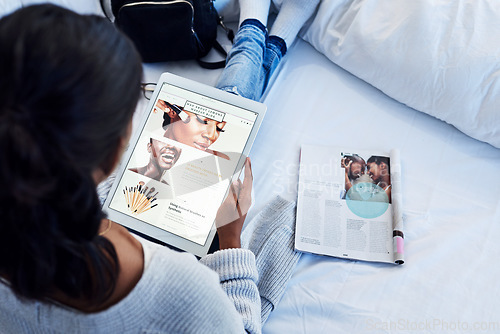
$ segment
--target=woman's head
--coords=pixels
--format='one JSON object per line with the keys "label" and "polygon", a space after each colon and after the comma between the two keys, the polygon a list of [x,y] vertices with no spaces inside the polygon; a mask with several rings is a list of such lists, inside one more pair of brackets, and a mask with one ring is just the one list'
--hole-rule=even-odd
{"label": "woman's head", "polygon": [[373,181],[377,183],[382,181],[390,176],[390,165],[388,157],[378,156],[371,156],[367,162],[367,167],[369,176],[373,179]]}
{"label": "woman's head", "polygon": [[346,157],[346,163],[349,164],[349,168],[348,175],[349,179],[354,180],[358,179],[363,173],[364,173],[366,164],[365,163],[364,159],[359,156],[355,154],[351,156]]}
{"label": "woman's head", "polygon": [[[119,157],[121,144],[125,138],[139,96],[142,70],[140,57],[129,40],[104,19],[96,16],[83,16],[53,5],[38,5],[21,9],[0,19],[0,181],[7,198],[0,203],[0,210],[3,216],[0,225],[0,275],[8,277],[15,292],[28,297],[39,298],[50,293],[56,281],[56,288],[69,296],[86,295],[90,299],[103,294],[102,286],[95,282],[89,285],[83,284],[92,273],[81,269],[91,261],[107,264],[116,256],[110,243],[96,237],[100,222],[103,217],[96,194],[93,173],[99,169],[105,175],[110,173]],[[114,273],[102,266],[93,274],[109,277]],[[118,268],[116,262],[109,268]],[[109,254],[103,256],[102,248]],[[11,254],[7,260],[5,254]]]}
{"label": "woman's head", "polygon": [[185,121],[182,121],[174,111],[167,107],[164,116],[163,128],[166,130],[164,136],[168,138],[204,151],[217,140],[224,129],[226,122],[222,121],[221,122],[184,110],[188,117]]}
{"label": "woman's head", "polygon": [[8,128],[24,134],[30,142],[37,143],[44,149],[48,144],[79,168],[88,171],[98,167],[109,169],[109,158],[113,153],[119,137],[124,135],[139,96],[142,73],[140,59],[130,42],[118,33],[110,23],[96,16],[82,16],[52,5],[44,5],[24,8],[2,19],[0,27],[1,59],[0,117],[4,126],[2,136]]}
{"label": "woman's head", "polygon": [[150,155],[150,160],[149,164],[153,165],[160,175],[165,171],[171,169],[177,161],[181,155],[182,149],[175,146],[169,143],[167,143],[151,138],[148,144],[147,148]]}

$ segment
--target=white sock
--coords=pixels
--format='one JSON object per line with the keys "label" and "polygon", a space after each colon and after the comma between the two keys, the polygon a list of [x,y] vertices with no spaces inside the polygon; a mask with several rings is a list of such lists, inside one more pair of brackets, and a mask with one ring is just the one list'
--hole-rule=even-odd
{"label": "white sock", "polygon": [[271,0],[239,0],[240,6],[240,15],[239,26],[245,19],[256,19],[266,26],[269,13],[270,5]]}
{"label": "white sock", "polygon": [[275,35],[282,38],[285,42],[288,48],[292,45],[298,33],[307,20],[310,18],[315,11],[320,0],[283,0],[283,2],[269,35]]}

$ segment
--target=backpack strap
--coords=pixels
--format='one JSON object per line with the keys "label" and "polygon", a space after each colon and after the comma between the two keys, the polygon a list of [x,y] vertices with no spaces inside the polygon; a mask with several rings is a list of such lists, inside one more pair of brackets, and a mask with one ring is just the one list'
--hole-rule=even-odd
{"label": "backpack strap", "polygon": [[214,43],[213,48],[221,54],[224,58],[224,60],[215,62],[207,62],[200,59],[197,59],[198,64],[202,67],[206,69],[217,69],[222,68],[224,67],[226,63],[227,53],[218,41],[216,40]]}
{"label": "backpack strap", "polygon": [[218,23],[225,31],[228,38],[231,42],[232,43],[234,43],[234,39],[235,35],[232,29],[229,28],[224,24],[222,16],[218,16]]}
{"label": "backpack strap", "polygon": [[104,3],[105,0],[100,0],[100,3],[102,11],[105,17],[112,22],[111,16],[109,14]]}
{"label": "backpack strap", "polygon": [[[226,61],[228,55],[225,50],[217,40],[215,40],[213,48],[224,57],[224,60],[216,62],[207,62],[200,59],[197,59],[198,64],[202,67],[206,69],[219,69],[225,67]],[[221,16],[218,16],[218,23],[225,31],[230,42],[233,43],[234,39],[234,34],[233,30],[229,28],[225,25]]]}

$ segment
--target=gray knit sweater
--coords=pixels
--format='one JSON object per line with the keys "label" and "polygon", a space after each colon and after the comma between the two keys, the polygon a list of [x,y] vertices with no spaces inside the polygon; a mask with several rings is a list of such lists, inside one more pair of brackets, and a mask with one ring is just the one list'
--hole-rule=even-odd
{"label": "gray knit sweater", "polygon": [[[240,249],[222,250],[198,260],[192,255],[173,251],[140,238],[144,250],[145,264],[143,275],[135,287],[123,300],[106,310],[98,313],[86,314],[64,306],[36,301],[23,301],[16,297],[7,284],[0,284],[0,334],[13,333],[145,333],[149,334],[170,333],[260,333],[262,324],[281,297],[299,254],[293,251],[293,229],[294,205],[278,198],[250,224],[257,226],[248,242],[254,250]],[[264,279],[258,282],[258,272],[255,253]]]}

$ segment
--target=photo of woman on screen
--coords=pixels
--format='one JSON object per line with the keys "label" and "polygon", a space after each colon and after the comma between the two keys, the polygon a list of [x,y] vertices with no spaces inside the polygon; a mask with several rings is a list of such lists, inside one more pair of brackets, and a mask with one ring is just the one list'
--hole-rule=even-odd
{"label": "photo of woman on screen", "polygon": [[151,137],[147,147],[147,151],[150,155],[149,161],[147,165],[142,167],[132,168],[128,169],[131,171],[143,175],[152,179],[166,183],[166,182],[162,177],[165,172],[173,167],[181,155],[182,149],[175,146],[169,143],[162,142],[152,138]]}
{"label": "photo of woman on screen", "polygon": [[156,104],[157,109],[164,111],[162,128],[166,130],[164,134],[165,137],[195,148],[229,160],[229,156],[221,152],[210,149],[210,147],[221,135],[224,131],[226,121],[218,121],[196,113],[184,110],[179,106],[175,105],[171,105],[166,101],[159,99]]}

